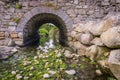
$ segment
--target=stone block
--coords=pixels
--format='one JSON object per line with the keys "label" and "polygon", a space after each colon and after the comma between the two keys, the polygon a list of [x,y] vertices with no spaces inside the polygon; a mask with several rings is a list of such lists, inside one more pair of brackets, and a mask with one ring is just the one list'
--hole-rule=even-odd
{"label": "stone block", "polygon": [[74,4],[78,4],[80,2],[78,0],[74,0]]}
{"label": "stone block", "polygon": [[13,13],[15,12],[15,8],[12,8],[12,7],[7,11]]}
{"label": "stone block", "polygon": [[104,6],[109,5],[111,4],[107,1],[102,1],[102,5]]}
{"label": "stone block", "polygon": [[78,12],[78,14],[82,14],[80,15],[85,14],[86,14],[86,11],[83,9],[79,9]]}
{"label": "stone block", "polygon": [[36,1],[31,1],[29,5],[30,6],[35,7],[40,5],[40,2]]}
{"label": "stone block", "polygon": [[18,24],[14,22],[9,22],[9,26],[16,26]]}
{"label": "stone block", "polygon": [[5,15],[4,18],[5,19],[9,20],[11,17],[10,15]]}
{"label": "stone block", "polygon": [[18,35],[19,38],[23,38],[23,32],[19,32]]}
{"label": "stone block", "polygon": [[5,37],[5,32],[1,31],[0,33],[0,37]]}
{"label": "stone block", "polygon": [[18,38],[18,33],[16,32],[12,32],[11,34],[10,32],[10,37],[13,38]]}
{"label": "stone block", "polygon": [[9,32],[15,31],[16,27],[17,26],[9,26],[8,29]]}

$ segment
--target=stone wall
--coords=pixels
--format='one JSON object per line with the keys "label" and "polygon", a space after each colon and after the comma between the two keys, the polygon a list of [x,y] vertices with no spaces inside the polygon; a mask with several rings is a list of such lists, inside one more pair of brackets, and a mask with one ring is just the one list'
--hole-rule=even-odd
{"label": "stone wall", "polygon": [[[17,42],[16,43],[22,42],[23,38],[25,34],[31,34],[32,30],[37,31],[32,29],[38,29],[33,27],[37,26],[35,25],[39,26],[45,23],[49,23],[50,22],[58,26],[61,32],[61,36],[65,34],[66,36],[59,38],[63,38],[67,36],[69,46],[73,48],[79,55],[84,55],[88,57],[93,61],[97,62],[102,68],[104,73],[104,69],[107,70],[111,69],[111,70],[116,77],[116,78],[120,79],[119,74],[120,73],[117,67],[119,67],[120,63],[119,64],[120,56],[119,58],[120,40],[120,0],[29,0],[19,0],[19,2],[13,3],[5,3],[1,1],[0,2],[0,45],[3,46],[8,46],[10,40],[13,39]],[[42,12],[44,14],[49,14],[53,16],[51,17],[47,17],[47,15],[41,16]],[[40,20],[42,24],[38,25],[36,22]],[[45,22],[42,22],[42,20],[44,21],[44,17],[46,18]],[[39,14],[41,14],[35,18],[34,17]],[[29,24],[33,25],[35,26],[29,26],[31,25]],[[26,33],[24,31],[28,30]],[[112,54],[115,53],[115,55]]]}
{"label": "stone wall", "polygon": [[112,70],[112,72],[117,79],[120,80],[120,74],[119,76],[120,71],[118,67],[120,66],[120,48],[120,31],[119,33],[120,27],[120,13],[111,13],[113,14],[109,14],[105,17],[99,21],[90,21],[85,24],[80,23],[79,26],[77,23],[76,27],[74,24],[74,27],[71,33],[68,33],[69,37],[68,36],[69,41],[69,45],[73,48],[74,48],[78,55],[79,54],[81,56],[83,55],[89,58],[94,62],[94,61],[99,64],[99,67],[103,68],[101,69],[102,73],[110,74]]}
{"label": "stone wall", "polygon": [[7,45],[6,43],[10,40],[7,40],[11,37],[16,39],[17,40],[23,40],[21,39],[22,33],[19,33],[19,35],[16,31],[17,26],[19,22],[24,16],[24,14],[33,9],[36,7],[49,7],[54,9],[55,10],[61,10],[65,12],[71,19],[73,23],[74,24],[70,26],[72,27],[77,24],[80,23],[86,23],[88,21],[94,21],[102,19],[105,16],[110,12],[119,12],[120,10],[120,1],[118,0],[29,0],[19,0],[19,2],[13,3],[5,3],[6,0],[2,1],[4,2],[0,1],[0,45]]}

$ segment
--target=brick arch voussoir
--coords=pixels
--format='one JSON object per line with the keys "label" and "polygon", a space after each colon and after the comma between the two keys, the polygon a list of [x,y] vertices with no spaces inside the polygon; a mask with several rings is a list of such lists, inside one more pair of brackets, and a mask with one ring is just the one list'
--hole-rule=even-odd
{"label": "brick arch voussoir", "polygon": [[61,18],[64,22],[66,26],[66,28],[68,31],[72,30],[73,22],[71,18],[65,13],[66,12],[60,9],[56,10],[52,9],[54,8],[48,7],[37,7],[33,9],[32,10],[27,12],[20,21],[17,27],[17,31],[19,32],[23,32],[23,30],[25,27],[27,23],[30,19],[36,15],[43,13],[48,13],[56,15]]}

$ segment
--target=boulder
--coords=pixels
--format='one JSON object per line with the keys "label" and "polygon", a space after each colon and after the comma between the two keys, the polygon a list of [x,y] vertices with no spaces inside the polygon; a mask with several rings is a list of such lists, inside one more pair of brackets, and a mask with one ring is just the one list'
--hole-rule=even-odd
{"label": "boulder", "polygon": [[90,45],[92,43],[90,43],[93,38],[93,36],[89,33],[83,33],[85,34],[81,34],[80,39],[81,43],[86,45]]}
{"label": "boulder", "polygon": [[90,31],[93,35],[98,36],[102,34],[102,33],[106,31],[113,26],[117,19],[117,15],[114,16],[112,15],[108,17],[103,19],[102,21],[96,22],[97,23],[90,25],[93,27],[90,27]]}
{"label": "boulder", "polygon": [[101,47],[96,45],[93,45],[87,48],[86,49],[85,55],[91,59],[92,60],[101,60],[107,57],[108,55],[105,54],[109,54],[109,49],[105,47]]}
{"label": "boulder", "polygon": [[95,37],[97,38],[95,38],[91,41],[91,45],[92,44],[100,46],[104,46],[104,44],[102,42],[101,38]]}
{"label": "boulder", "polygon": [[120,27],[113,27],[109,29],[100,36],[102,41],[107,47],[112,48],[120,48],[120,33],[119,29]]}
{"label": "boulder", "polygon": [[120,80],[120,49],[116,49],[118,50],[113,50],[110,52],[110,56],[109,57],[108,62],[110,69],[114,75],[118,80]]}

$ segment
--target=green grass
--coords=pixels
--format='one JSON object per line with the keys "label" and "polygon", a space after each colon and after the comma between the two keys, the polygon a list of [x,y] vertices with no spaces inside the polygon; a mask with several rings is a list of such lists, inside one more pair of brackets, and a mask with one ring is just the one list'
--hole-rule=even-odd
{"label": "green grass", "polygon": [[[60,54],[62,54],[61,57],[57,57],[57,52],[56,54],[55,50],[56,49],[52,50],[48,53],[46,54],[41,52],[33,53],[35,54],[34,56],[30,56],[25,58],[22,58],[15,63],[11,63],[7,64],[9,66],[5,67],[6,63],[2,68],[1,66],[2,71],[0,73],[0,79],[3,80],[18,80],[17,77],[17,76],[21,77],[20,76],[22,77],[21,80],[26,80],[24,79],[28,78],[28,80],[50,80],[61,79],[61,77],[65,75],[64,70],[67,69],[67,63],[66,65],[64,58],[65,60],[63,53]],[[57,73],[53,75],[55,76],[52,76],[48,79],[43,78],[44,73],[45,74],[49,74],[50,69],[51,70],[56,72]],[[15,74],[12,73],[16,72],[15,73]]]}

